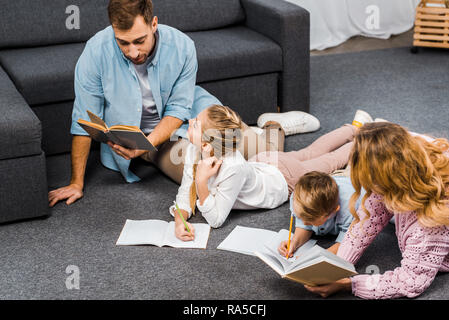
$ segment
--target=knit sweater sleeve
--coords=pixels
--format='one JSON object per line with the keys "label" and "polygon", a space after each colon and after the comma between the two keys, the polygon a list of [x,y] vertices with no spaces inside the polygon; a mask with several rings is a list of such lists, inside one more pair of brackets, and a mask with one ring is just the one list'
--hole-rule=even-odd
{"label": "knit sweater sleeve", "polygon": [[357,262],[367,247],[371,244],[374,239],[388,223],[394,214],[387,209],[382,201],[382,197],[376,194],[372,194],[365,200],[365,206],[369,214],[368,219],[361,205],[357,211],[357,213],[360,218],[360,222],[353,222],[344,237],[338,250],[337,255],[354,264]]}
{"label": "knit sweater sleeve", "polygon": [[381,275],[358,275],[351,278],[352,282],[352,290],[353,294],[359,297],[367,299],[386,299],[404,297],[412,298],[417,296],[424,292],[431,284],[442,265],[445,258],[449,253],[449,228],[445,227],[431,228],[420,227],[406,240],[401,266],[392,271],[388,271]]}

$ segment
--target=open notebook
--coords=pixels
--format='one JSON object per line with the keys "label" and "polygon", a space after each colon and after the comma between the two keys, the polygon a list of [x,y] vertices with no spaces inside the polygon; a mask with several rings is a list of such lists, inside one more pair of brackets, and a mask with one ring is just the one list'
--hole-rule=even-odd
{"label": "open notebook", "polygon": [[195,231],[195,239],[192,241],[182,241],[175,237],[175,221],[168,222],[160,220],[131,220],[127,219],[120,235],[115,245],[122,245],[126,246],[131,245],[155,245],[160,247],[165,246],[169,246],[177,248],[199,248],[204,249],[206,248],[210,232],[210,225],[201,223],[193,224]]}
{"label": "open notebook", "polygon": [[297,259],[286,259],[270,246],[266,246],[269,252],[262,250],[254,254],[267,264],[282,277],[304,284],[313,286],[331,283],[343,278],[349,277],[357,274],[354,265],[348,262],[318,245],[312,247],[302,251]]}
{"label": "open notebook", "polygon": [[[263,229],[246,227],[240,226],[236,226],[233,230],[219,245],[217,249],[235,252],[255,256],[255,251],[270,253],[269,248],[277,253],[277,249],[281,241],[288,240],[288,230],[283,229],[278,232]],[[316,240],[310,240],[302,246],[289,260],[294,260],[300,254],[306,250],[311,248],[316,242]]]}

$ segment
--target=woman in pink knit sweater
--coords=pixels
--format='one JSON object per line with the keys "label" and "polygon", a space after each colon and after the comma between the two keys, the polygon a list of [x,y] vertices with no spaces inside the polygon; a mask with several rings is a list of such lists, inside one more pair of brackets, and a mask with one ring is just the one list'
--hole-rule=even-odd
{"label": "woman in pink knit sweater", "polygon": [[[428,288],[439,271],[449,272],[449,205],[448,201],[449,189],[449,142],[443,138],[429,142],[418,136],[414,137],[399,125],[383,122],[365,124],[356,136],[350,161],[352,182],[356,191],[351,198],[350,209],[355,218],[344,238],[336,254],[352,263],[356,263],[362,254],[393,216],[395,217],[396,233],[402,256],[401,266],[380,275],[358,275],[340,280],[332,284],[315,287],[305,286],[308,290],[326,297],[338,291],[344,290],[351,291],[356,296],[367,299],[383,299],[418,296]],[[362,187],[367,191],[362,200],[362,204],[356,213],[354,206]]]}

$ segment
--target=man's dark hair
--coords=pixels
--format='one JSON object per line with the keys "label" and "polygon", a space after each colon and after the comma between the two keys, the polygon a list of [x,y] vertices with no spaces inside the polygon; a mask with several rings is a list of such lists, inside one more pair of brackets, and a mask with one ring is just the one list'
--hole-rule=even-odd
{"label": "man's dark hair", "polygon": [[111,25],[116,28],[120,30],[127,30],[131,29],[134,23],[135,18],[139,15],[143,16],[144,20],[147,24],[151,24],[153,17],[153,5],[151,0],[110,0],[108,7],[108,14]]}

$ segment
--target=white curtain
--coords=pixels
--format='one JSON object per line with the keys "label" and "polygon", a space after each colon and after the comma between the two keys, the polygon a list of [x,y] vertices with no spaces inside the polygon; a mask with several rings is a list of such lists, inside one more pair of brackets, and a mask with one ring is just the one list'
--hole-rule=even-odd
{"label": "white curtain", "polygon": [[415,17],[415,9],[421,0],[284,0],[298,5],[304,8],[310,12],[311,26],[310,25],[311,39],[311,50],[321,50],[341,44],[353,36],[358,35],[386,39],[393,35],[402,33],[412,28]]}

